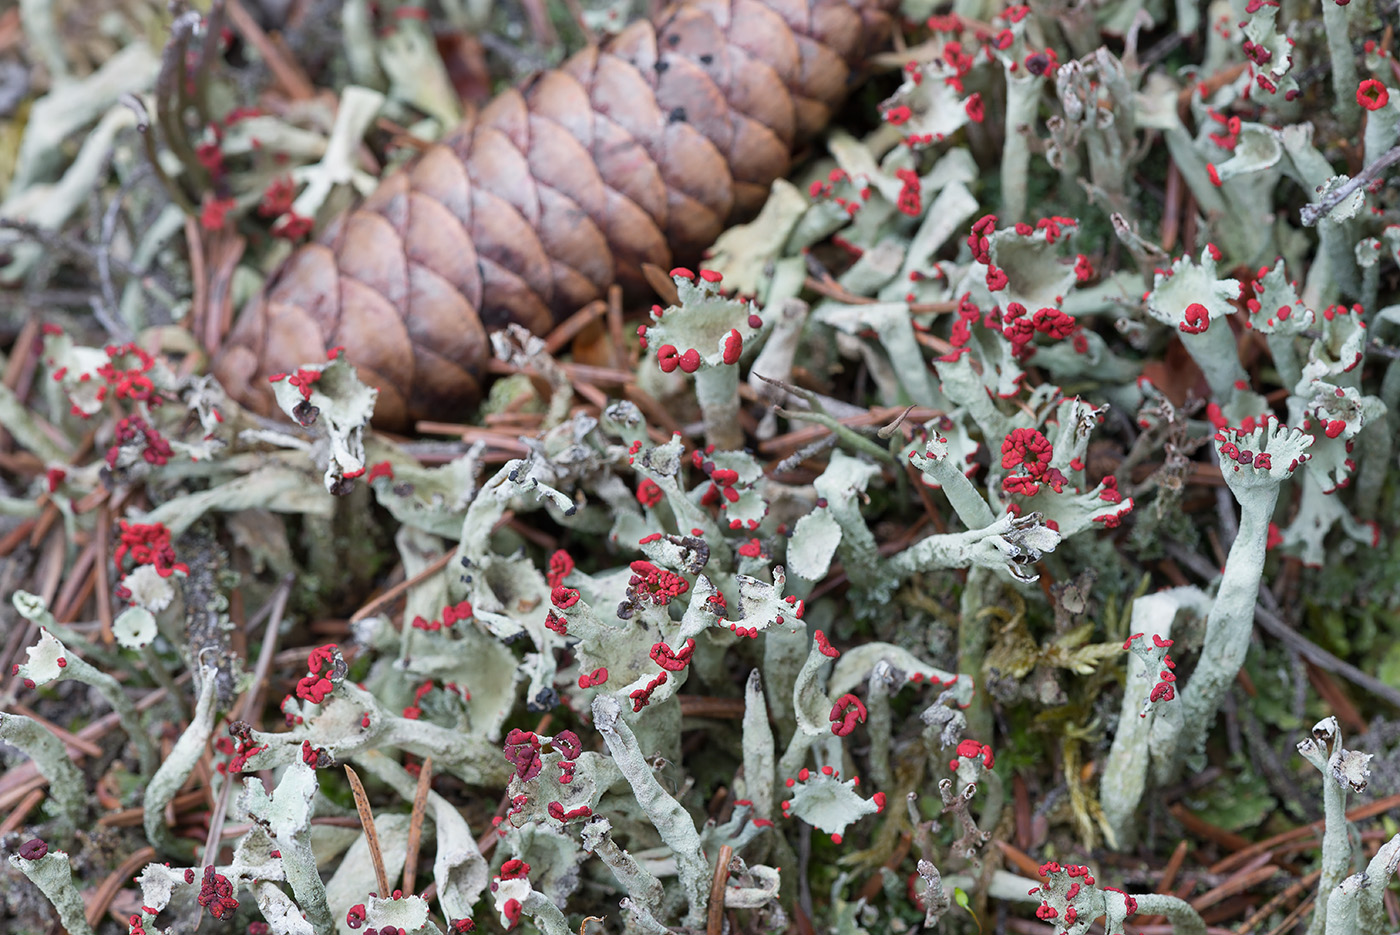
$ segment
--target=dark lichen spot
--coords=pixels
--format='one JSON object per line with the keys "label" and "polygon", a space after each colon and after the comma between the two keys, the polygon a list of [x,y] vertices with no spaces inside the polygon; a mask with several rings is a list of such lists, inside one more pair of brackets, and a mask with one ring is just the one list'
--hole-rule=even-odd
{"label": "dark lichen spot", "polygon": [[293,410],[293,416],[300,425],[307,428],[316,422],[319,415],[319,408],[309,403],[309,401],[304,400],[301,402],[297,403]]}
{"label": "dark lichen spot", "polygon": [[534,699],[527,704],[527,709],[533,712],[542,712],[552,710],[559,702],[559,694],[553,687],[545,687],[538,692]]}

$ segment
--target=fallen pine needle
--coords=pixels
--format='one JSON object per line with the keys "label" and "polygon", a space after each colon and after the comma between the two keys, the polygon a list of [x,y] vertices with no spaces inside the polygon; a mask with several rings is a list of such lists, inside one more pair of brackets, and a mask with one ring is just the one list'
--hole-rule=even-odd
{"label": "fallen pine needle", "polygon": [[391,892],[370,804],[362,783],[354,769],[347,764],[344,768],[350,783],[356,806],[374,867],[378,884],[380,898],[389,898]]}

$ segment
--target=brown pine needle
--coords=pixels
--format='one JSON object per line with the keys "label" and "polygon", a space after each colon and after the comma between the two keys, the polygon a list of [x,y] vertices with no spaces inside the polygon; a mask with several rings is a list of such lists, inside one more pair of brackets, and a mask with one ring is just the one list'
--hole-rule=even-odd
{"label": "brown pine needle", "polygon": [[415,875],[421,840],[422,827],[424,822],[427,797],[430,789],[433,762],[431,757],[426,757],[421,764],[413,803],[403,876],[403,893],[406,895],[415,893]]}
{"label": "brown pine needle", "polygon": [[1313,907],[1316,901],[1315,895],[1310,895],[1301,902],[1279,925],[1270,931],[1267,935],[1281,935],[1292,930],[1305,913]]}
{"label": "brown pine needle", "polygon": [[391,894],[388,879],[369,801],[361,780],[351,766],[346,764],[344,768],[350,783],[356,806],[370,852],[378,883],[380,898],[388,898]]}
{"label": "brown pine needle", "polygon": [[12,812],[0,824],[0,837],[18,830],[24,823],[31,811],[38,806],[45,796],[45,790],[40,788],[29,791]]}
{"label": "brown pine needle", "polygon": [[596,299],[585,305],[559,323],[545,338],[545,351],[552,355],[557,354],[568,346],[569,342],[594,321],[605,315],[608,310],[608,305],[603,299]]}
{"label": "brown pine needle", "polygon": [[132,877],[138,870],[156,859],[157,854],[154,848],[147,846],[132,853],[105,879],[98,889],[92,901],[85,906],[85,917],[89,926],[95,926],[110,905],[118,892]]}
{"label": "brown pine needle", "polygon": [[315,96],[315,88],[298,63],[283,54],[258,23],[242,6],[237,0],[228,0],[225,9],[231,25],[248,43],[256,48],[282,90],[293,100],[306,100]]}
{"label": "brown pine needle", "polygon": [[103,754],[103,748],[93,741],[76,735],[44,717],[23,703],[15,702],[9,706],[9,710],[29,718],[52,733],[67,747],[71,756],[73,751],[80,751],[89,756],[100,758]]}
{"label": "brown pine needle", "polygon": [[[1266,863],[1248,869],[1243,868],[1224,881],[1218,886],[1191,900],[1191,906],[1200,911],[1218,903],[1230,896],[1244,892],[1264,882],[1280,872],[1280,867],[1272,863]],[[1260,860],[1268,860],[1268,855],[1261,855]]]}
{"label": "brown pine needle", "polygon": [[721,935],[723,927],[724,899],[730,863],[733,853],[732,848],[726,844],[720,848],[713,877],[708,908],[706,935]]}
{"label": "brown pine needle", "polygon": [[1238,930],[1238,935],[1248,935],[1264,920],[1286,903],[1300,895],[1307,889],[1315,885],[1321,874],[1320,868],[1291,885],[1271,899],[1250,916]]}
{"label": "brown pine needle", "polygon": [[660,299],[663,306],[673,306],[679,304],[678,289],[668,272],[653,264],[643,262],[642,269],[645,278]]}
{"label": "brown pine needle", "polygon": [[113,628],[114,617],[111,596],[111,590],[107,566],[111,533],[111,515],[106,504],[102,504],[98,510],[96,520],[95,542],[97,550],[97,559],[95,565],[98,614],[100,625],[101,639],[105,645],[110,646],[115,643]]}
{"label": "brown pine needle", "polygon": [[390,588],[355,612],[350,619],[350,623],[356,623],[375,613],[412,587],[442,570],[451,560],[454,554],[454,550],[449,550],[416,575]]}
{"label": "brown pine needle", "polygon": [[[98,825],[102,827],[138,827],[143,824],[145,811],[144,807],[137,806],[106,813],[98,818]],[[203,787],[180,793],[171,801],[170,806],[174,813],[179,814],[193,807],[206,803],[208,795],[207,787]]]}

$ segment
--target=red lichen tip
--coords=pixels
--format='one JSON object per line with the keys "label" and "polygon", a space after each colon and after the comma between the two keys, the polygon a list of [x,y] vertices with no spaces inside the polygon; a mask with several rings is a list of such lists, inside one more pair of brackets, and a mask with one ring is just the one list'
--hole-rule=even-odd
{"label": "red lichen tip", "polygon": [[1375,79],[1367,79],[1360,82],[1356,94],[1356,101],[1360,106],[1369,111],[1376,111],[1386,106],[1389,101],[1389,92],[1387,86]]}
{"label": "red lichen tip", "polygon": [[834,704],[829,714],[833,734],[844,737],[853,732],[857,723],[864,723],[867,716],[867,711],[864,705],[857,696],[848,693],[841,696]]}
{"label": "red lichen tip", "polygon": [[729,335],[724,339],[723,362],[729,366],[738,362],[742,353],[743,341],[741,334],[737,329],[731,329]]}
{"label": "red lichen tip", "polygon": [[1208,330],[1210,323],[1210,317],[1208,309],[1202,303],[1192,303],[1185,308],[1183,315],[1183,320],[1178,326],[1181,332],[1189,334],[1201,334]]}

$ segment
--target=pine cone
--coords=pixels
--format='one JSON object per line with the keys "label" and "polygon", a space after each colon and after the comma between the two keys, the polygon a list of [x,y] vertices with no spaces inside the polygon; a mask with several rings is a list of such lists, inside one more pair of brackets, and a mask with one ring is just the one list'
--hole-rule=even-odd
{"label": "pine cone", "polygon": [[293,254],[243,312],[214,365],[223,386],[264,415],[273,407],[267,376],[322,358],[329,347],[344,346],[366,382],[380,389],[375,424],[400,429],[420,418],[461,418],[480,399],[490,331],[516,321],[539,335],[617,282],[638,293],[644,288],[643,262],[666,268],[695,262],[725,227],[756,215],[774,181],[788,170],[793,149],[823,128],[852,83],[854,68],[889,36],[891,0],[697,0],[665,9],[654,23],[634,23],[601,48],[590,48],[496,99],[383,183],[367,201]]}

